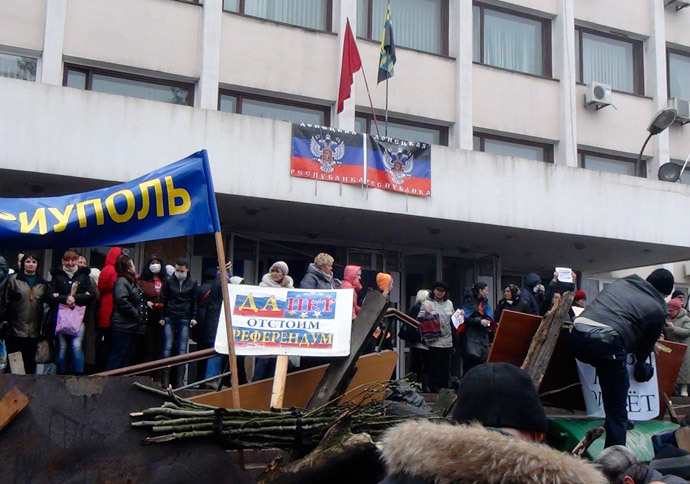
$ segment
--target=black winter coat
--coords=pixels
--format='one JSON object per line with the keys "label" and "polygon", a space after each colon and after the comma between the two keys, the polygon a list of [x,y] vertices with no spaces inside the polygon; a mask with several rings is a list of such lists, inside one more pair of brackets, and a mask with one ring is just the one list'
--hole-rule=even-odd
{"label": "black winter coat", "polygon": [[[485,362],[487,361],[490,350],[492,338],[492,326],[488,327],[484,327],[481,322],[482,319],[493,319],[487,314],[481,315],[479,311],[478,302],[474,297],[470,289],[465,294],[462,307],[465,311],[464,351],[464,355]],[[485,313],[490,311],[488,303],[484,302],[486,306]]]}
{"label": "black winter coat", "polygon": [[528,314],[532,314],[531,308],[528,302],[523,300],[519,298],[510,305],[505,298],[501,299],[497,305],[494,317],[497,324],[500,323],[501,314],[505,310]]}
{"label": "black winter coat", "polygon": [[219,277],[211,283],[206,283],[199,288],[198,294],[199,300],[198,304],[197,319],[198,324],[194,329],[195,340],[210,348],[214,344],[221,311],[222,301],[222,288]]}
{"label": "black winter coat", "polygon": [[664,327],[668,311],[666,303],[660,293],[648,282],[635,274],[618,280],[603,290],[585,309],[580,316],[612,327],[621,337],[625,348],[628,353],[635,353],[639,360],[645,360],[651,352]]}
{"label": "black winter coat", "polygon": [[113,288],[113,310],[111,314],[110,321],[112,330],[137,333],[142,334],[145,332],[145,327],[140,318],[140,309],[142,297],[142,293],[138,286],[129,282],[125,277],[118,277]]}
{"label": "black winter coat", "polygon": [[[78,282],[76,293],[74,297],[76,305],[81,306],[85,306],[93,302],[96,298],[96,292],[89,277],[90,269],[85,267],[80,267],[72,278],[61,268],[51,270],[52,279],[48,285],[46,297],[46,302],[56,307],[60,304],[66,304],[67,299],[71,292],[73,282]],[[58,296],[54,296],[53,293],[58,293]]]}
{"label": "black winter coat", "polygon": [[174,276],[166,278],[161,289],[161,300],[164,304],[163,313],[163,317],[174,319],[197,319],[198,289],[196,281],[188,274],[186,278],[181,282]]}

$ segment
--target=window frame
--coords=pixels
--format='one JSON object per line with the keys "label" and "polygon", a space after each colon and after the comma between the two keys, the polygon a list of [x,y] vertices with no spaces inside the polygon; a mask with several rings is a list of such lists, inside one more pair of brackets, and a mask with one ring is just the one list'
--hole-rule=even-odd
{"label": "window frame", "polygon": [[575,25],[577,56],[577,83],[584,85],[583,76],[583,69],[584,65],[583,58],[583,47],[582,32],[601,37],[628,43],[632,45],[633,67],[632,65],[633,81],[633,92],[623,91],[616,89],[612,87],[612,91],[625,94],[630,94],[640,96],[645,96],[644,61],[644,48],[642,40],[631,39],[625,36],[601,31],[579,25]]}
{"label": "window frame", "polygon": [[[442,49],[440,53],[430,52],[397,44],[395,45],[396,49],[401,48],[432,55],[447,57],[449,56],[449,0],[440,0],[442,9],[441,14],[442,31],[441,34]],[[374,26],[373,23],[373,0],[366,0],[367,4],[367,10],[366,14],[367,20],[366,36],[364,40],[378,43],[381,41],[373,39]],[[395,23],[394,25],[394,32],[395,30]]]}
{"label": "window frame", "polygon": [[238,11],[236,12],[225,9],[224,0],[222,3],[222,11],[224,12],[249,18],[258,19],[280,25],[285,25],[311,31],[333,33],[333,0],[320,0],[326,2],[326,17],[325,30],[308,27],[304,27],[299,25],[293,24],[247,14],[245,13],[245,8],[246,0],[239,0]]}
{"label": "window frame", "polygon": [[[13,79],[21,80],[29,82],[39,82],[39,70],[41,66],[41,55],[19,53],[15,51],[0,49],[0,54],[4,55],[9,56],[32,59],[36,61],[35,71],[33,80],[30,79],[12,78]],[[5,76],[0,76],[1,77]]]}
{"label": "window frame", "polygon": [[480,144],[480,148],[479,152],[490,154],[493,154],[485,151],[485,143],[486,139],[511,143],[521,145],[540,148],[543,149],[544,156],[544,160],[533,160],[529,159],[527,160],[553,164],[554,162],[554,145],[549,143],[526,140],[523,139],[474,131],[472,136],[479,138]]}
{"label": "window frame", "polygon": [[670,62],[671,54],[678,55],[687,58],[690,62],[690,52],[675,48],[667,47],[666,50],[667,86],[667,95],[670,99],[672,97],[670,92],[671,86],[671,81]]}
{"label": "window frame", "polygon": [[[67,87],[68,71],[75,71],[80,72],[86,75],[86,81],[84,90],[95,92],[101,91],[93,91],[92,86],[93,74],[100,74],[121,79],[145,82],[152,84],[185,88],[189,90],[189,94],[187,104],[165,103],[182,106],[186,105],[193,107],[195,96],[195,84],[159,78],[156,78],[134,74],[74,64],[64,63],[62,87]],[[132,96],[126,96],[138,99],[142,99]]]}
{"label": "window frame", "polygon": [[[552,23],[551,19],[537,16],[506,8],[479,2],[473,2],[473,7],[478,7],[480,11],[479,54],[480,60],[474,62],[481,65],[512,72],[548,79],[553,79],[552,38]],[[540,22],[542,26],[542,52],[543,74],[535,74],[493,65],[484,62],[484,29],[485,17],[484,12],[486,9],[531,20]]]}
{"label": "window frame", "polygon": [[[631,158],[620,155],[615,155],[584,149],[577,149],[578,163],[578,167],[585,169],[589,169],[586,165],[586,157],[591,156],[629,163],[635,167],[635,174],[631,176],[641,178],[646,178],[647,168],[647,161],[643,158],[639,165],[639,170],[638,172],[637,161],[635,158]],[[618,174],[617,173],[598,170],[591,170],[606,173]]]}
{"label": "window frame", "polygon": [[[399,118],[388,117],[388,121],[393,123],[400,124],[414,128],[422,128],[439,131],[439,146],[448,146],[449,138],[449,127],[447,126],[423,122],[417,122]],[[355,111],[355,118],[364,118],[366,123],[366,132],[362,134],[370,134],[373,121],[373,115],[370,113]],[[379,123],[379,129],[381,130],[385,124],[382,117],[377,116],[377,120]],[[405,141],[420,141],[418,140],[402,140]],[[384,136],[383,131],[380,136]]]}
{"label": "window frame", "polygon": [[310,103],[303,101],[299,101],[276,97],[272,97],[268,95],[249,93],[248,92],[219,88],[217,111],[227,113],[230,111],[221,111],[221,99],[223,95],[236,97],[236,114],[242,114],[242,101],[245,99],[267,102],[279,105],[309,109],[323,112],[324,116],[324,122],[323,126],[330,127],[331,119],[331,110],[330,106]]}

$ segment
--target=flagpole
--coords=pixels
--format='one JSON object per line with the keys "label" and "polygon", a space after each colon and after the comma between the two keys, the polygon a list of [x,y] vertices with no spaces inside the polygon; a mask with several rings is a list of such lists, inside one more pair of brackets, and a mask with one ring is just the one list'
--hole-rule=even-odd
{"label": "flagpole", "polygon": [[377,118],[373,105],[372,99],[370,93],[366,76],[364,70],[364,68],[361,69],[364,79],[365,85],[367,92],[370,105],[374,121],[377,134],[380,138],[380,135]]}
{"label": "flagpole", "polygon": [[388,99],[389,89],[388,91],[389,83],[389,76],[387,76],[386,81],[386,89],[385,110],[385,135],[387,138],[388,134]]}

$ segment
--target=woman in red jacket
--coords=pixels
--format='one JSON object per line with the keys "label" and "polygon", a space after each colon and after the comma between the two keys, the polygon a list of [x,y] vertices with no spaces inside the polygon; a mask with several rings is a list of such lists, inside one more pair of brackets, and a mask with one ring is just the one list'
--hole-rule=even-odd
{"label": "woman in red jacket", "polygon": [[114,266],[118,256],[122,254],[122,249],[119,247],[112,247],[107,254],[104,268],[101,271],[98,281],[98,288],[101,298],[98,319],[98,325],[96,333],[97,359],[97,363],[98,371],[104,371],[112,346],[110,320],[111,314],[113,310],[113,286],[118,277]]}

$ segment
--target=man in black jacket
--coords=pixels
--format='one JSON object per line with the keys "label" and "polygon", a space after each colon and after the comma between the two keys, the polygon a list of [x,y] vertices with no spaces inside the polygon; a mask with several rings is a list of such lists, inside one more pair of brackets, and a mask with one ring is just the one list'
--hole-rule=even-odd
{"label": "man in black jacket", "polygon": [[[159,323],[164,326],[164,338],[163,359],[172,356],[174,347],[176,355],[187,354],[190,327],[196,326],[198,299],[198,289],[196,281],[189,274],[189,261],[181,256],[176,262],[174,274],[165,280],[161,289],[161,300],[163,304],[163,319]],[[176,387],[182,386],[184,374],[184,365],[178,365],[176,375]],[[162,380],[162,386],[167,387],[169,383],[170,370],[166,369],[163,373]]]}
{"label": "man in black jacket", "polygon": [[615,282],[602,291],[574,322],[569,340],[571,349],[576,358],[595,367],[600,384],[605,415],[606,447],[626,444],[627,413],[626,403],[628,394],[629,380],[626,362],[628,354],[633,354],[636,359],[634,376],[637,381],[647,381],[653,377],[653,368],[646,362],[664,326],[667,310],[664,298],[672,292],[674,284],[673,276],[667,269],[656,269],[645,280],[636,275],[626,277]]}

